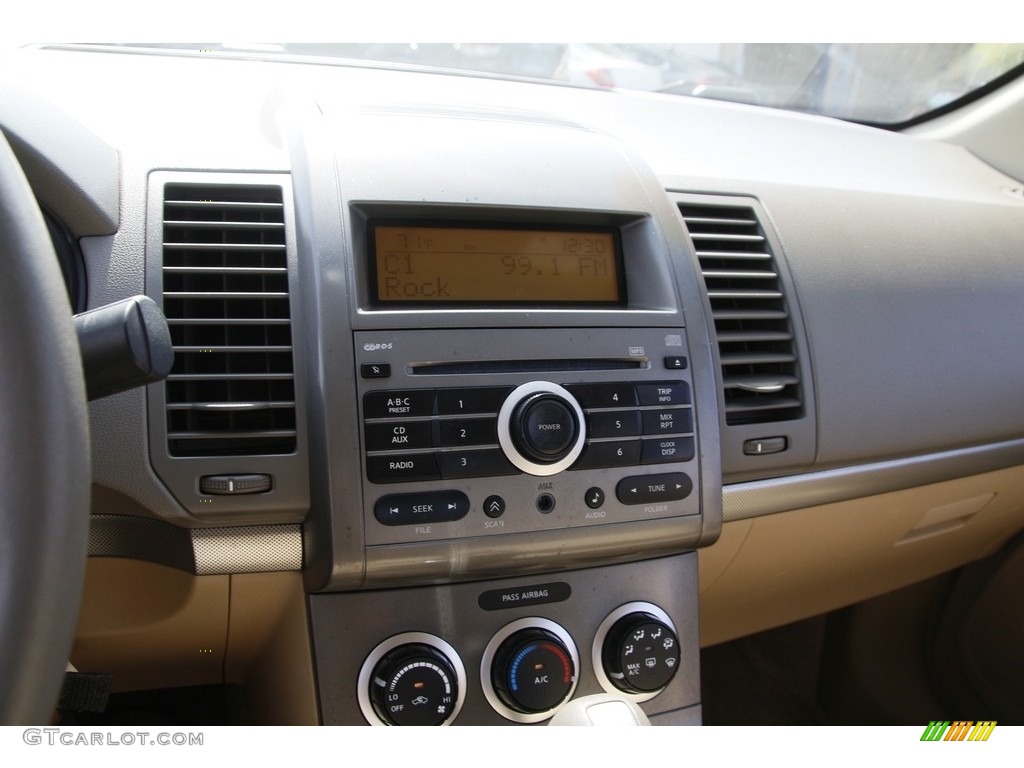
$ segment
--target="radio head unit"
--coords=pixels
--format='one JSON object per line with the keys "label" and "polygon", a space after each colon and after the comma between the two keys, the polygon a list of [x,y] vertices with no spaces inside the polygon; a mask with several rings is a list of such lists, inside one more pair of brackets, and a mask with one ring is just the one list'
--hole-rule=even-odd
{"label": "radio head unit", "polygon": [[[297,174],[297,217],[305,216],[319,249],[308,254],[317,267],[300,275],[317,299],[304,309],[318,329],[309,376],[322,391],[322,420],[311,420],[313,509],[306,530],[307,584],[312,591],[399,587],[556,572],[678,554],[712,541],[721,528],[718,401],[707,304],[681,219],[646,163],[609,135],[536,117],[490,116],[478,127],[494,133],[488,146],[460,140],[473,117],[416,109],[386,114],[370,108],[328,123],[321,143],[303,148],[310,189]],[[384,155],[375,152],[379,131],[398,131],[407,139]]]}
{"label": "radio head unit", "polygon": [[366,539],[369,546],[444,540],[485,539],[526,532],[567,531],[597,526],[682,519],[699,514],[697,433],[684,328],[579,329],[551,328],[542,333],[524,329],[420,330],[355,333],[362,432]]}

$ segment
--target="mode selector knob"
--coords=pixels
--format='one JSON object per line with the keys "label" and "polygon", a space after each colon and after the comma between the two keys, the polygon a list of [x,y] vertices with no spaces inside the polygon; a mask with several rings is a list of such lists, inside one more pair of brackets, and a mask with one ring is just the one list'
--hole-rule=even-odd
{"label": "mode selector knob", "polygon": [[615,687],[627,693],[652,693],[664,689],[676,674],[680,659],[679,640],[673,628],[666,622],[648,612],[639,611],[623,616],[612,625],[605,638],[602,650],[602,662],[604,671]]}
{"label": "mode selector knob", "polygon": [[509,460],[520,469],[530,474],[542,476],[551,475],[568,468],[576,459],[583,449],[585,434],[583,411],[573,395],[559,385],[548,382],[532,382],[516,388],[506,399],[499,414],[498,434],[501,446]]}

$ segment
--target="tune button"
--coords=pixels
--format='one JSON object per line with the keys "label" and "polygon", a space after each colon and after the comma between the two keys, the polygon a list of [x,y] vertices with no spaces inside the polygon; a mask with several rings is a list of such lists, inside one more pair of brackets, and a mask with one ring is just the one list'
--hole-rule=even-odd
{"label": "tune button", "polygon": [[684,473],[677,472],[661,474],[633,476],[622,479],[616,486],[616,496],[621,503],[628,505],[637,505],[661,503],[681,500],[689,496],[693,489],[692,480]]}

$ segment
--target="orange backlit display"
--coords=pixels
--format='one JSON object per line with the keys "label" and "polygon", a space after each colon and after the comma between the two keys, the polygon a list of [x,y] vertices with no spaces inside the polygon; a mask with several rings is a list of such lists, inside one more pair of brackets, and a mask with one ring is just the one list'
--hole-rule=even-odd
{"label": "orange backlit display", "polygon": [[375,229],[376,300],[381,303],[421,302],[435,304],[453,303],[542,304],[618,304],[623,300],[616,240],[612,231],[512,229],[378,225]]}

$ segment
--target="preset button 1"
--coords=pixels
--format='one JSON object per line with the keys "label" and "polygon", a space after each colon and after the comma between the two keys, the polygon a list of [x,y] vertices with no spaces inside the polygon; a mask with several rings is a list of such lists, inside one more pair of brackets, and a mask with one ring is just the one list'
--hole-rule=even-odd
{"label": "preset button 1", "polygon": [[473,388],[441,389],[437,391],[436,406],[438,415],[489,414],[496,414],[505,398],[511,392],[512,387],[481,387]]}

